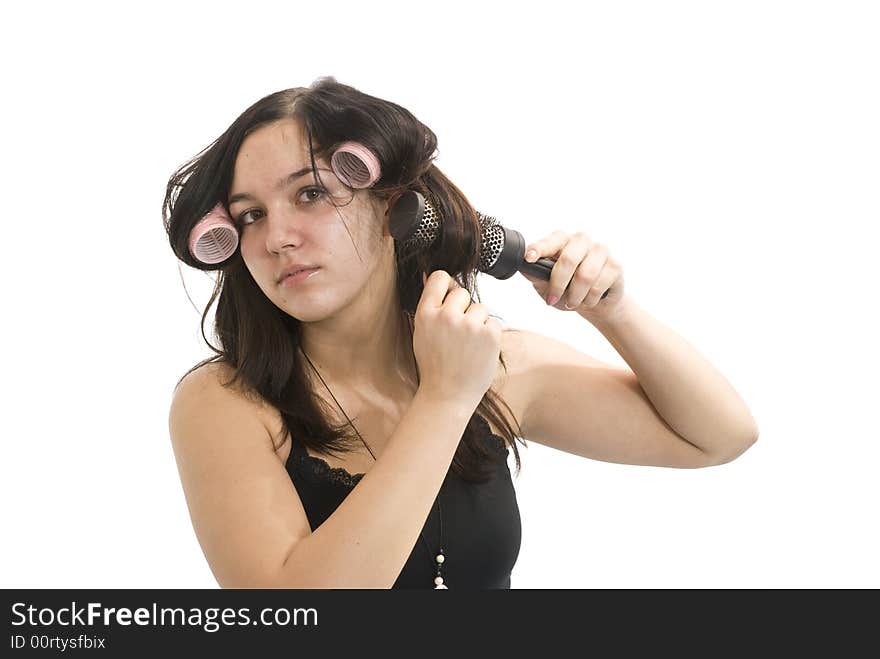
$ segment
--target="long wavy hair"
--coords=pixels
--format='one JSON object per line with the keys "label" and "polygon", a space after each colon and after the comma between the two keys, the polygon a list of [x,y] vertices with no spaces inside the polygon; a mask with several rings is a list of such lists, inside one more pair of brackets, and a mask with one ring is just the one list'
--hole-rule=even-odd
{"label": "long wavy hair", "polygon": [[[407,250],[394,239],[398,297],[409,326],[402,347],[415,363],[412,341],[415,311],[423,290],[422,275],[442,268],[479,301],[476,279],[479,261],[480,228],[478,215],[463,193],[433,164],[437,147],[437,136],[405,108],[343,84],[329,76],[316,79],[311,86],[287,89],[265,96],[242,113],[220,137],[173,173],[168,183],[163,204],[163,221],[171,246],[178,259],[195,269],[219,271],[213,292],[202,315],[201,335],[215,355],[196,364],[179,379],[210,362],[224,362],[235,375],[222,386],[236,386],[279,410],[283,425],[275,450],[291,437],[323,455],[349,452],[360,441],[348,423],[332,426],[329,406],[312,390],[300,349],[301,322],[272,303],[254,281],[238,249],[230,260],[210,266],[193,259],[187,243],[193,225],[219,201],[227,208],[236,157],[244,139],[257,128],[282,119],[295,119],[307,135],[313,176],[319,181],[315,158],[327,160],[342,142],[354,140],[370,148],[379,158],[382,176],[367,192],[386,202],[406,190],[417,190],[433,203],[440,220],[439,235],[430,249]],[[484,430],[472,414],[450,467],[462,481],[486,482],[500,459],[478,436]],[[501,395],[489,388],[475,411],[493,422],[515,452],[517,476],[522,466],[515,439],[522,436],[518,421]],[[221,347],[214,347],[204,334],[209,307],[218,298],[214,330]],[[516,432],[499,408],[502,404],[517,425]],[[498,360],[507,371],[502,353]]]}

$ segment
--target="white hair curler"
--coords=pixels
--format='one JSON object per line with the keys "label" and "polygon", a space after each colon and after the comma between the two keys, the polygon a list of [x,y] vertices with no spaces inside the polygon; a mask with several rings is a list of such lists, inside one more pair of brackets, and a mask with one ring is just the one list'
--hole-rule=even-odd
{"label": "white hair curler", "polygon": [[[206,265],[214,265],[227,260],[235,253],[239,240],[239,232],[222,203],[218,202],[193,228],[190,234],[189,251],[195,259]],[[381,169],[378,159],[372,151],[357,142],[349,141],[341,144],[334,152],[331,158],[331,166],[336,176],[350,187],[357,189],[368,188],[375,184],[381,174]]]}
{"label": "white hair curler", "polygon": [[189,245],[189,250],[193,257],[204,264],[211,265],[222,262],[229,258],[236,250],[239,238],[238,231],[233,223],[222,202],[218,202],[193,228],[190,234]]}
{"label": "white hair curler", "polygon": [[335,150],[331,158],[331,165],[336,176],[350,187],[358,189],[367,188],[375,184],[381,174],[380,164],[374,153],[359,143],[350,141],[342,144]]}

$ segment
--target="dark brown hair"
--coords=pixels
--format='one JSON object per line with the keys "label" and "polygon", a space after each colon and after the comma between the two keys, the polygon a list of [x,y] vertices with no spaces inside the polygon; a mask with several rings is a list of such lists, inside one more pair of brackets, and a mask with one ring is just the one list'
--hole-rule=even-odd
{"label": "dark brown hair", "polygon": [[[394,241],[399,299],[412,336],[414,316],[423,288],[422,275],[442,268],[479,301],[476,278],[479,261],[480,227],[477,213],[462,192],[433,164],[438,138],[407,109],[337,82],[333,77],[320,77],[308,88],[299,87],[271,93],[246,109],[218,139],[181,167],[169,179],[163,204],[163,222],[174,254],[188,266],[202,270],[219,270],[215,288],[202,316],[202,337],[216,355],[193,366],[180,379],[209,362],[223,362],[232,368],[235,376],[223,385],[243,384],[243,391],[254,393],[279,411],[284,425],[278,447],[290,436],[322,455],[348,451],[360,441],[347,423],[331,427],[324,402],[312,390],[299,349],[302,323],[272,304],[253,279],[238,249],[231,259],[213,266],[196,261],[188,251],[188,239],[194,224],[220,200],[226,207],[237,154],[245,137],[258,128],[282,119],[294,119],[305,128],[313,174],[319,181],[315,158],[327,160],[340,143],[355,140],[375,152],[381,165],[381,177],[368,192],[384,201],[406,190],[418,190],[432,202],[440,218],[440,233],[430,249],[411,251]],[[480,424],[471,416],[450,468],[461,479],[475,483],[488,480],[498,459],[479,438]],[[517,475],[521,465],[515,439],[521,436],[520,424],[502,397],[489,388],[475,412],[492,421],[515,452]],[[204,327],[209,307],[218,298],[214,327],[221,348],[214,347],[205,336]],[[518,427],[515,433],[499,405],[504,406]],[[404,348],[412,355],[411,339]],[[506,370],[503,353],[498,360]]]}

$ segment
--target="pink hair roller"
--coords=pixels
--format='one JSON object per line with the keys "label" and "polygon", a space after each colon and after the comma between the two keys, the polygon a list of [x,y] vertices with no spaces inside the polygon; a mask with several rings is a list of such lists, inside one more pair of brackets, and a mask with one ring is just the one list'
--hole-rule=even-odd
{"label": "pink hair roller", "polygon": [[234,253],[238,244],[239,236],[236,228],[222,203],[218,202],[193,228],[190,234],[189,245],[189,250],[194,258],[205,264],[214,264],[224,261]]}
{"label": "pink hair roller", "polygon": [[349,141],[342,144],[335,150],[331,158],[331,165],[337,177],[352,188],[368,188],[375,184],[381,173],[381,169],[378,160],[373,152],[357,142]]}

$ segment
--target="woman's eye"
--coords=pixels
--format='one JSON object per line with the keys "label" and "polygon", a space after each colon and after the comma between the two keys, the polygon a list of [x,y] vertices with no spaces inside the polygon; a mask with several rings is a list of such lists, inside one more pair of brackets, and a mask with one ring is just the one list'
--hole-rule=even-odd
{"label": "woman's eye", "polygon": [[322,187],[313,186],[303,189],[301,195],[310,193],[315,192],[313,193],[318,193],[318,197],[311,197],[307,199],[312,202],[317,201],[320,197],[324,195],[325,191]]}
{"label": "woman's eye", "polygon": [[[324,188],[315,186],[310,186],[312,187],[304,188],[300,193],[300,197],[310,204],[316,202],[324,196],[325,196],[326,192]],[[245,226],[251,224],[256,220],[248,221],[244,221],[251,213],[262,213],[257,209],[251,209],[241,213],[238,217],[238,221],[240,225]]]}
{"label": "woman's eye", "polygon": [[244,222],[245,218],[252,213],[260,211],[253,209],[244,212],[238,216],[238,221],[241,226],[247,226],[253,222]]}

